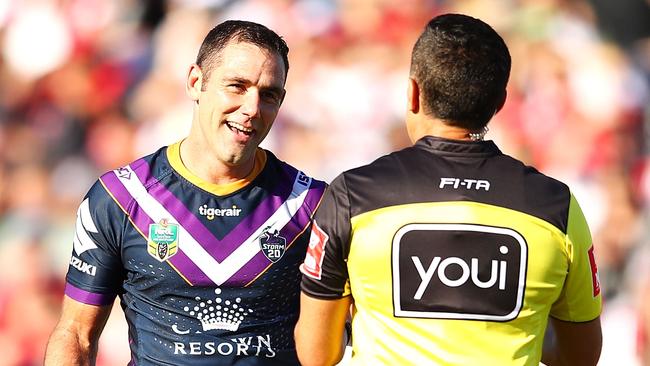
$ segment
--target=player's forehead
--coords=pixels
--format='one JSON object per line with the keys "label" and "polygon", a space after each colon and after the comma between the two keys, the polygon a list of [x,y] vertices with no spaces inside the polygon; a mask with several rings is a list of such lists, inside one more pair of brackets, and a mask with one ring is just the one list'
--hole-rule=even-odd
{"label": "player's forehead", "polygon": [[214,56],[210,63],[211,67],[210,73],[214,74],[218,74],[222,77],[233,78],[265,77],[275,84],[279,83],[283,85],[286,78],[284,66],[282,58],[278,53],[252,43],[243,41],[231,40],[218,52]]}

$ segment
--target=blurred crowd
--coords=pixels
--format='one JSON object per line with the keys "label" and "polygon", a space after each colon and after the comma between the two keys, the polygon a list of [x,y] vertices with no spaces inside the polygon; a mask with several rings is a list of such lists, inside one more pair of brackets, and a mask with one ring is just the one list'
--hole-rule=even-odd
{"label": "blurred crowd", "polygon": [[[381,154],[409,145],[403,122],[411,46],[428,19],[442,12],[459,12],[478,17],[494,26],[511,48],[513,67],[506,106],[491,122],[487,138],[495,140],[502,150],[569,184],[581,203],[594,237],[605,302],[603,315],[604,343],[601,365],[650,365],[650,102],[650,0],[454,0],[33,0],[0,0],[0,351],[0,365],[41,365],[48,335],[57,320],[70,252],[77,206],[98,175],[182,138],[189,130],[192,104],[184,93],[185,75],[207,30],[224,19],[243,19],[261,22],[282,35],[290,46],[287,96],[271,133],[263,145],[309,174],[328,181],[343,170],[372,161]],[[114,311],[101,340],[98,366],[125,364],[129,357],[125,323],[120,311]]]}

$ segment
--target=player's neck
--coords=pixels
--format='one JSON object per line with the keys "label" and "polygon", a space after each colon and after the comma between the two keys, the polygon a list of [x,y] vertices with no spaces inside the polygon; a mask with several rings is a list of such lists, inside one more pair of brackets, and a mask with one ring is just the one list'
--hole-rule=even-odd
{"label": "player's neck", "polygon": [[247,177],[253,171],[255,163],[255,158],[253,157],[244,164],[232,165],[226,164],[216,157],[212,158],[210,155],[210,148],[205,148],[193,141],[189,141],[190,136],[180,144],[180,155],[181,161],[187,170],[197,177],[206,182],[219,185],[231,183],[238,181]]}

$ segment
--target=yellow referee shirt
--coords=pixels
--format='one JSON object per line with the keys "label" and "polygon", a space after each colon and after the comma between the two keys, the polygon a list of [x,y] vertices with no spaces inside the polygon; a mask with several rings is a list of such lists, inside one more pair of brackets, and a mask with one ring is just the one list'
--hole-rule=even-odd
{"label": "yellow referee shirt", "polygon": [[426,137],[411,147],[381,158],[369,165],[345,172],[332,182],[315,217],[308,254],[302,267],[304,292],[313,297],[331,299],[354,296],[352,365],[536,365],[540,362],[543,337],[549,316],[574,323],[594,320],[601,312],[601,298],[591,238],[582,211],[567,186],[504,154],[491,142],[465,142]]}

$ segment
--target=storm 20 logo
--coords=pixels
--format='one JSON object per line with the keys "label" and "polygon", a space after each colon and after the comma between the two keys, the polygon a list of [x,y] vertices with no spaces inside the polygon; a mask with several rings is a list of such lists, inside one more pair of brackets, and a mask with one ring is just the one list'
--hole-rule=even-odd
{"label": "storm 20 logo", "polygon": [[490,320],[495,321],[508,321],[517,317],[522,305],[526,279],[527,245],[525,239],[516,231],[506,228],[466,224],[410,224],[401,228],[394,237],[392,251],[393,299],[395,317]]}
{"label": "storm 20 logo", "polygon": [[271,262],[275,263],[282,257],[286,250],[286,238],[279,235],[279,231],[267,230],[262,235],[259,240],[259,244],[261,249],[264,254]]}

